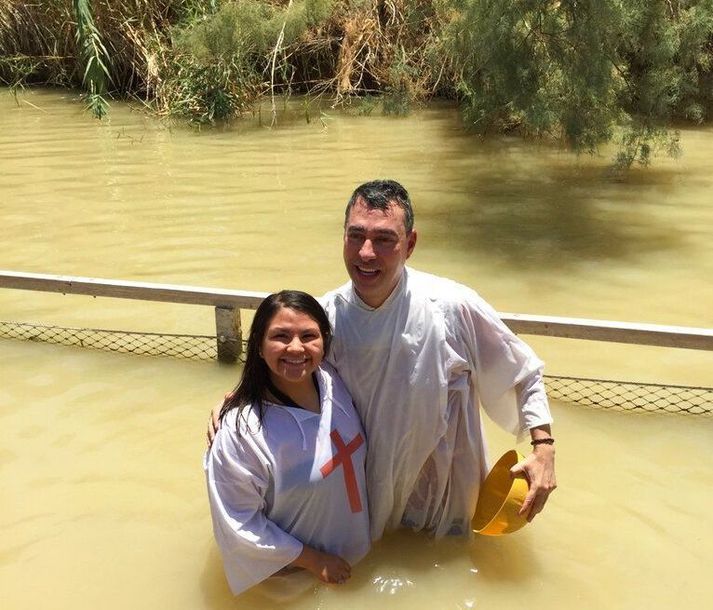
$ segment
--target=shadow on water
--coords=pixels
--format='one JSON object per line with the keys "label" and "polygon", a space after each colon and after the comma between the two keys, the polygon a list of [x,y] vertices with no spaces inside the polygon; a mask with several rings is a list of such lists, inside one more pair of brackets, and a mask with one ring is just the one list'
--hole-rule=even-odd
{"label": "shadow on water", "polygon": [[524,532],[520,532],[507,536],[499,537],[475,536],[469,547],[470,557],[483,579],[492,583],[518,583],[530,578],[538,578],[538,562],[532,550],[533,539]]}
{"label": "shadow on water", "polygon": [[468,150],[459,150],[460,158],[450,167],[440,167],[436,185],[447,184],[448,200],[443,202],[443,194],[434,197],[434,204],[420,206],[417,211],[428,226],[428,238],[435,243],[447,243],[449,249],[494,257],[509,265],[524,267],[546,266],[563,268],[591,261],[637,259],[647,255],[682,248],[685,235],[656,214],[653,207],[669,196],[675,196],[676,182],[681,177],[682,171],[660,168],[634,169],[626,176],[616,179],[603,163],[586,158],[578,161],[575,157],[540,148],[488,143],[474,151],[472,140]]}

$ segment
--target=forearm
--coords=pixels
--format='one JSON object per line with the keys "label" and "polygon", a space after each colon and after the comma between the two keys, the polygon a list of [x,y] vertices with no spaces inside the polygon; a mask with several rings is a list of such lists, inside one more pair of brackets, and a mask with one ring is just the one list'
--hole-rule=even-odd
{"label": "forearm", "polygon": [[313,568],[316,562],[317,555],[317,551],[305,544],[303,544],[302,550],[299,556],[290,563],[287,567],[291,567],[305,569],[309,571],[314,571],[310,568]]}
{"label": "forearm", "polygon": [[541,442],[547,439],[553,438],[550,424],[543,424],[541,425],[535,426],[529,429],[530,436],[531,440],[536,442],[535,447],[538,447],[550,444]]}
{"label": "forearm", "polygon": [[536,430],[545,430],[544,436],[550,432],[547,427],[553,422],[546,393],[543,375],[541,369],[532,372],[519,383],[515,388],[521,428],[521,432]]}
{"label": "forearm", "polygon": [[555,454],[554,439],[550,424],[546,424],[538,426],[529,429],[532,447],[532,452],[538,462],[545,468],[547,473],[546,480],[551,482],[554,490],[554,462]]}
{"label": "forearm", "polygon": [[554,438],[552,432],[551,419],[541,369],[530,375],[517,386],[518,405],[521,415],[521,421],[528,430],[532,447],[532,453],[516,466],[515,472],[528,480],[529,491],[520,513],[527,515],[528,521],[532,520],[543,508],[550,494],[556,487]]}

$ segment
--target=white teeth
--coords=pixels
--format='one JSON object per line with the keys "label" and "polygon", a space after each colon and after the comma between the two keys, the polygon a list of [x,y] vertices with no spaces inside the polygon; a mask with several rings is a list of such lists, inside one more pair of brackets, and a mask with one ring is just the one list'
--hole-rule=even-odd
{"label": "white teeth", "polygon": [[376,274],[379,271],[377,270],[369,269],[365,269],[361,267],[357,266],[357,269],[362,273],[370,275]]}

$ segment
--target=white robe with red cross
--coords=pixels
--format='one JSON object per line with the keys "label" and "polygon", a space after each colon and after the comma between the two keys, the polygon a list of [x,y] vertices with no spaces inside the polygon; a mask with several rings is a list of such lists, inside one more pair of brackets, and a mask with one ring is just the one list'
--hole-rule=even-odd
{"label": "white robe with red cross", "polygon": [[461,284],[406,267],[399,283],[385,303],[375,309],[368,306],[356,295],[351,282],[321,298],[335,331],[330,358],[352,395],[366,432],[369,445],[367,472],[372,539],[377,540],[386,531],[402,526],[428,531],[434,535],[469,535],[480,483],[487,473],[488,465],[479,406],[503,429],[521,436],[527,429],[552,422],[542,379],[542,363],[529,348],[502,323],[495,312],[478,294]]}
{"label": "white robe with red cross", "polygon": [[206,457],[206,474],[214,533],[222,554],[225,572],[232,592],[236,595],[276,573],[299,556],[304,544],[338,556],[353,564],[365,556],[370,546],[368,509],[364,465],[366,453],[365,435],[346,388],[330,365],[324,364],[317,372],[321,403],[321,413],[266,403],[261,426],[253,409],[247,407],[240,416],[240,435],[236,430],[236,410],[231,411],[225,419]]}

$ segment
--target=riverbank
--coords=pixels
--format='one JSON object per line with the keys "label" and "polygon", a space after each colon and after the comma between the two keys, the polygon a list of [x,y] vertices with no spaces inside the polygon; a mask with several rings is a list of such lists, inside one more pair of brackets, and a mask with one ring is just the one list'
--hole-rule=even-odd
{"label": "riverbank", "polygon": [[460,107],[466,127],[482,134],[505,132],[560,141],[576,152],[593,152],[614,139],[619,145],[618,164],[648,163],[656,151],[677,155],[679,138],[668,126],[674,121],[701,124],[709,117],[713,102],[713,5],[709,0],[635,2],[631,0],[602,0],[583,2],[471,1],[445,0],[393,1],[277,0],[49,0],[40,4],[9,0],[0,7],[0,83],[14,88],[36,84],[85,88],[88,106],[99,118],[107,112],[107,99],[136,98],[157,114],[182,117],[194,123],[213,124],[252,113],[267,96],[271,101],[270,123],[276,122],[280,109],[275,97],[295,92],[327,97],[331,105],[352,104],[357,99],[364,113],[407,114],[417,105],[435,98],[454,100]]}

